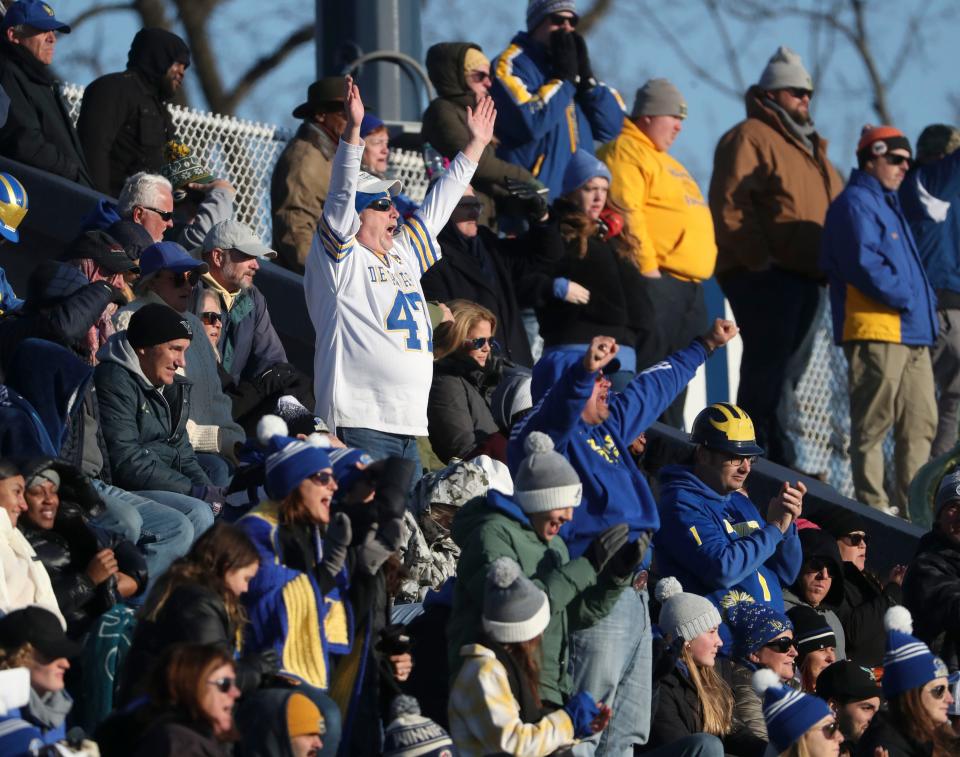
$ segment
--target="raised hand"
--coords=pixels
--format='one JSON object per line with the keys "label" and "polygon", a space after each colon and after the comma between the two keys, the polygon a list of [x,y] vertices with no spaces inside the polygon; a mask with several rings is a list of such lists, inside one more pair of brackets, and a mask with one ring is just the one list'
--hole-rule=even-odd
{"label": "raised hand", "polygon": [[496,116],[496,111],[493,100],[490,96],[484,96],[477,103],[475,108],[467,107],[467,125],[471,138],[463,152],[473,163],[478,162],[485,147],[492,141]]}
{"label": "raised hand", "polygon": [[359,144],[360,138],[360,127],[365,111],[358,87],[350,75],[346,77],[344,111],[347,124],[343,137],[345,141],[351,144]]}
{"label": "raised hand", "polygon": [[716,318],[712,327],[702,338],[710,350],[723,346],[739,333],[739,329],[733,321]]}
{"label": "raised hand", "polygon": [[583,365],[589,373],[595,372],[603,368],[615,357],[618,351],[618,346],[614,338],[605,336],[596,336],[592,340],[584,357]]}

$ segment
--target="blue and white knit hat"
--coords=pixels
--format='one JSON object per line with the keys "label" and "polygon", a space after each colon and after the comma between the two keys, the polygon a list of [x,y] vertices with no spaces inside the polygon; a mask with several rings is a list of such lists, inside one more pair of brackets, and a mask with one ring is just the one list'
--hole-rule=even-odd
{"label": "blue and white knit hat", "polygon": [[327,453],[339,488],[347,492],[362,472],[357,466],[358,462],[366,467],[374,462],[372,456],[362,449],[349,447],[333,448]]}
{"label": "blue and white knit hat", "polygon": [[751,653],[757,652],[767,643],[779,637],[787,631],[793,631],[793,624],[788,616],[769,605],[757,602],[748,596],[745,600],[738,601],[725,609],[724,619],[732,638],[731,657],[745,662]]}
{"label": "blue and white knit hat", "polygon": [[787,750],[796,742],[813,726],[833,713],[826,701],[783,685],[778,675],[772,670],[764,668],[755,672],[752,679],[752,685],[755,691],[763,700],[762,707],[770,744],[774,746],[778,754]]}
{"label": "blue and white knit hat", "polygon": [[325,439],[312,435],[305,441],[288,436],[287,424],[277,415],[265,415],[259,422],[257,428],[257,438],[268,450],[265,466],[265,491],[272,500],[281,501],[291,493],[307,478],[326,468],[332,468],[329,457],[320,445],[328,443]]}
{"label": "blue and white knit hat", "polygon": [[912,635],[913,628],[911,613],[904,607],[898,605],[888,609],[884,617],[884,626],[887,631],[887,649],[883,662],[884,671],[881,683],[884,696],[889,699],[912,689],[919,688],[940,677],[947,677],[948,671],[942,660],[932,654],[928,646]]}

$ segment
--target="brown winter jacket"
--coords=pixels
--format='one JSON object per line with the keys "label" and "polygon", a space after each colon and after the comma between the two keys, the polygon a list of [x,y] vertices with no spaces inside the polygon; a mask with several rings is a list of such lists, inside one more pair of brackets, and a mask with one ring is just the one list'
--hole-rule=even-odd
{"label": "brown winter jacket", "polygon": [[763,91],[755,85],[746,94],[747,119],[734,127],[721,138],[716,149],[713,174],[709,192],[709,204],[713,215],[718,246],[717,274],[722,279],[724,273],[742,267],[761,271],[772,264],[820,281],[824,278],[817,265],[820,247],[820,238],[827,209],[842,188],[843,180],[827,158],[827,141],[818,135],[813,136],[815,147],[813,155],[784,126],[775,110],[764,104]]}
{"label": "brown winter jacket", "polygon": [[302,274],[317,225],[322,213],[331,177],[332,161],[337,145],[327,134],[311,124],[304,122],[282,152],[274,169],[271,181],[271,195],[273,246],[278,254],[276,262],[289,270]]}
{"label": "brown winter jacket", "polygon": [[[468,143],[470,135],[466,120],[466,107],[475,105],[475,95],[469,88],[465,79],[464,64],[467,50],[471,48],[480,50],[479,46],[469,43],[452,42],[435,44],[427,51],[426,64],[429,76],[438,93],[438,97],[432,101],[423,115],[421,131],[424,142],[429,143],[442,155],[452,160]],[[493,141],[484,150],[471,183],[485,206],[480,221],[482,225],[491,225],[494,213],[492,202],[507,197],[505,182],[508,177],[529,183],[535,179],[524,167],[497,158]]]}

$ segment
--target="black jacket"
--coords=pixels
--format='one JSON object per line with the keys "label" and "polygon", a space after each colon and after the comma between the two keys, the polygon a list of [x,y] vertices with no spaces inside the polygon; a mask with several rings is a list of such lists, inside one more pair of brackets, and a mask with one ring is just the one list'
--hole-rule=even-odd
{"label": "black jacket", "polygon": [[887,752],[887,757],[931,757],[933,750],[932,744],[923,745],[916,742],[903,732],[891,719],[887,712],[881,711],[876,713],[870,724],[853,751],[855,757],[874,757],[875,747],[883,747]]}
{"label": "black jacket", "polygon": [[37,527],[25,516],[19,519],[18,526],[34,549],[50,577],[58,605],[68,625],[68,635],[77,639],[101,615],[123,599],[117,592],[117,582],[114,576],[95,586],[86,574],[86,569],[90,561],[98,551],[109,548],[114,551],[120,571],[137,581],[139,592],[146,588],[147,570],[144,558],[132,543],[108,532],[93,529],[86,522],[80,507],[70,502],[62,500],[52,529],[46,530]]}
{"label": "black jacket", "polygon": [[856,662],[861,666],[873,668],[882,666],[885,649],[886,635],[883,622],[885,611],[895,605],[902,604],[903,593],[899,585],[890,582],[884,589],[872,575],[860,571],[852,562],[844,562],[844,597],[836,611],[845,632],[847,658]]}
{"label": "black jacket", "polygon": [[463,459],[499,429],[492,415],[487,398],[499,379],[499,371],[491,363],[492,355],[488,360],[488,368],[482,368],[468,356],[458,353],[453,353],[435,363],[433,380],[428,401],[428,429],[431,446],[442,462],[447,463],[454,457]]}
{"label": "black jacket", "polygon": [[164,144],[175,137],[172,118],[166,106],[161,83],[166,72],[175,61],[189,62],[189,52],[182,40],[174,34],[161,29],[148,29],[138,32],[130,49],[126,71],[104,75],[92,82],[85,91],[77,126],[95,188],[113,197],[118,195],[126,178],[140,171],[147,171],[156,174],[164,164]]}
{"label": "black jacket", "polygon": [[[648,742],[640,751],[651,751],[704,730],[699,697],[693,683],[679,663],[676,668],[658,683],[656,709],[651,720],[651,728]],[[762,757],[768,744],[752,734],[735,721],[730,734],[723,738],[725,753],[741,757]]]}
{"label": "black jacket", "polygon": [[[618,343],[633,346],[641,323],[634,323],[632,318],[645,312],[634,305],[630,292],[635,286],[634,277],[641,277],[640,270],[618,255],[613,244],[597,234],[588,238],[585,256],[580,257],[580,242],[576,238],[565,243],[563,257],[552,264],[550,278],[561,277],[577,283],[590,291],[590,301],[585,305],[572,304],[553,297],[536,309],[542,337],[546,347],[569,344],[589,344],[593,337],[600,334],[614,337]],[[562,216],[570,207],[559,200],[553,207]]]}
{"label": "black jacket", "polygon": [[3,156],[49,172],[88,187],[94,186],[77,133],[70,119],[68,109],[60,95],[48,66],[36,59],[25,47],[12,44],[4,38],[0,44],[0,84],[10,99],[7,121],[0,129],[0,152]]}
{"label": "black jacket", "polygon": [[[233,656],[237,647],[237,628],[230,620],[223,599],[213,591],[199,584],[183,584],[173,590],[154,621],[143,619],[138,622],[124,668],[124,675],[121,685],[120,702],[129,702],[144,691],[144,685],[150,679],[148,674],[157,664],[165,649],[174,644],[187,642],[220,645]],[[273,652],[247,655],[236,660],[237,685],[245,695],[259,686],[265,673],[275,670],[271,662]]]}
{"label": "black jacket", "polygon": [[919,542],[915,556],[906,573],[903,588],[904,603],[913,616],[914,634],[930,646],[931,650],[942,658],[951,672],[960,669],[960,546],[950,541],[934,530],[924,535]]}
{"label": "black jacket", "polygon": [[540,267],[542,259],[558,258],[562,252],[562,242],[555,224],[534,224],[528,234],[518,238],[500,238],[486,226],[480,226],[477,237],[469,238],[460,233],[452,222],[438,235],[443,257],[420,279],[427,299],[445,302],[455,299],[466,299],[489,309],[497,318],[496,338],[506,357],[519,365],[532,368],[533,362],[529,343],[520,313],[521,307],[535,307],[552,298],[552,279]]}

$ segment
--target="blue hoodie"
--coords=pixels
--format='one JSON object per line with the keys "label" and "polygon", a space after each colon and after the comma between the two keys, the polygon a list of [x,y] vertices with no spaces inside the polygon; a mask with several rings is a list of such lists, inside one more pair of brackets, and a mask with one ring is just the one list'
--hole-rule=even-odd
{"label": "blue hoodie", "polygon": [[[587,371],[580,359],[566,370],[526,417],[512,431],[508,449],[508,465],[513,476],[524,457],[524,440],[531,431],[545,431],[553,440],[557,451],[569,460],[577,472],[583,485],[582,505],[574,509],[573,519],[562,528],[560,533],[572,557],[580,556],[594,537],[609,527],[625,521],[630,527],[631,539],[637,538],[643,530],[655,531],[661,526],[656,504],[647,482],[628,452],[629,444],[652,424],[688,383],[706,358],[706,350],[700,341],[694,343],[639,374],[621,393],[609,392],[609,417],[599,425],[588,424],[580,416],[592,393],[597,373]],[[534,384],[543,384],[538,380],[539,362],[534,371]],[[545,370],[553,370],[549,362],[543,360]]]}
{"label": "blue hoodie", "polygon": [[751,501],[739,492],[721,495],[701,481],[688,466],[665,466],[660,473],[661,491],[660,505],[661,527],[655,539],[658,575],[677,577],[685,591],[705,596],[721,609],[748,596],[783,613],[784,604],[781,586],[789,586],[795,581],[802,564],[802,549],[795,524],[791,524],[785,535],[774,524],[768,524]]}

